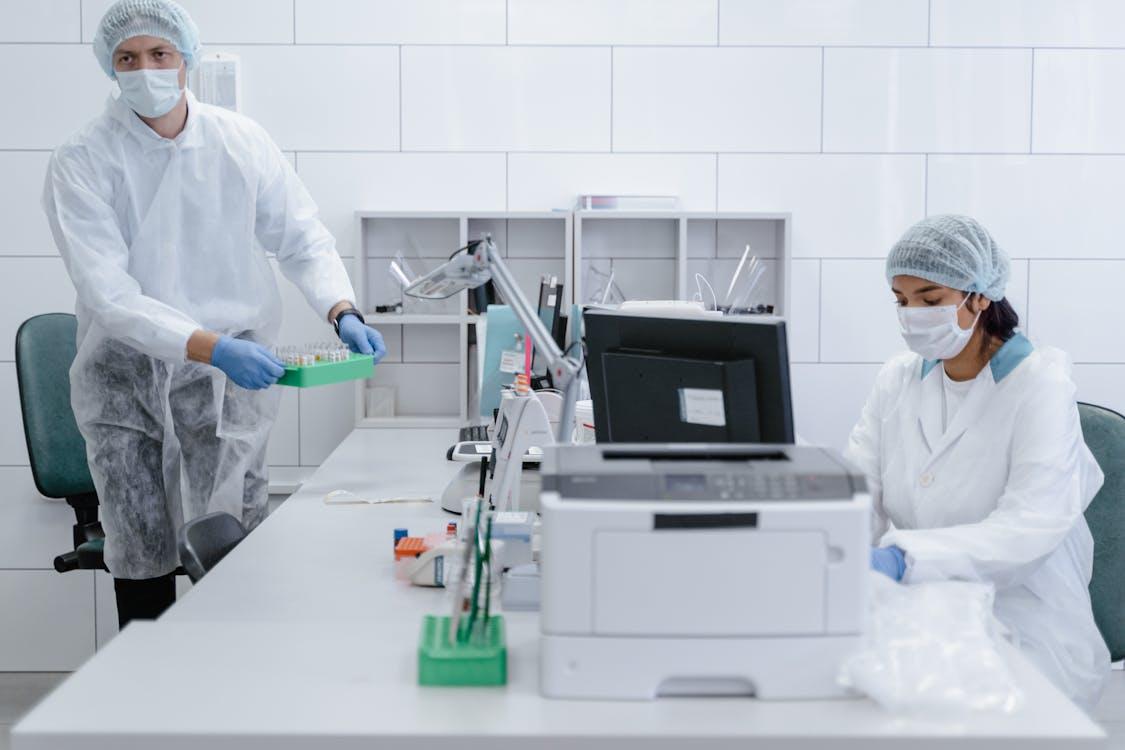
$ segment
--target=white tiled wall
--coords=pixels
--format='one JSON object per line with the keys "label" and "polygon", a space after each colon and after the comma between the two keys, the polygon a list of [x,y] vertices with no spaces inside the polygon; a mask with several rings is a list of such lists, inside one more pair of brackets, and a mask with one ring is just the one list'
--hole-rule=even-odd
{"label": "white tiled wall", "polygon": [[[928,213],[963,212],[980,217],[1015,259],[1009,293],[1035,338],[1071,351],[1081,398],[1125,409],[1125,356],[1117,299],[1125,279],[1125,106],[1125,4],[1117,0],[324,0],[181,0],[199,24],[206,49],[242,55],[246,114],[261,121],[293,159],[347,259],[357,256],[353,211],[500,211],[566,208],[583,192],[677,194],[686,210],[791,211],[793,226],[791,345],[797,426],[806,439],[838,446],[843,442],[882,359],[900,346],[879,260],[905,227]],[[64,613],[74,625],[20,651],[0,649],[0,668],[67,668],[92,648],[94,592],[91,576],[51,573],[49,560],[69,542],[69,509],[39,500],[29,479],[17,407],[11,338],[20,321],[37,312],[72,309],[73,295],[37,204],[47,153],[100,109],[109,88],[88,47],[108,0],[0,0],[0,168],[0,413],[0,472],[7,472],[0,522],[0,602],[33,600],[37,609],[0,616],[0,645]],[[352,427],[352,390],[342,387],[286,394],[268,455],[274,466],[316,465]],[[304,309],[296,291],[286,286],[286,338],[326,337],[327,327]],[[653,264],[650,293],[667,293],[666,264],[640,255],[631,262]],[[422,338],[406,356],[438,359]],[[531,276],[540,260],[520,257],[519,273]],[[391,334],[392,360],[402,361],[402,336]],[[433,379],[441,380],[448,365],[434,362]]]}

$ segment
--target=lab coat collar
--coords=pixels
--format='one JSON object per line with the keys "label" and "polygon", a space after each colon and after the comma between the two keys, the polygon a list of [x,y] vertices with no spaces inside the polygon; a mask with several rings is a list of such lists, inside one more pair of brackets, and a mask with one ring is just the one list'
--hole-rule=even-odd
{"label": "lab coat collar", "polygon": [[139,116],[119,97],[111,97],[107,103],[107,109],[111,117],[121,123],[139,142],[146,153],[174,144],[180,148],[193,148],[202,144],[202,135],[199,122],[200,116],[200,104],[189,89],[185,89],[185,94],[187,101],[188,113],[184,129],[176,138],[171,141],[160,136],[141,120]]}
{"label": "lab coat collar", "polygon": [[1034,347],[1026,337],[1017,333],[1003,345],[992,357],[988,367],[978,376],[953,420],[946,429],[942,431],[942,397],[941,390],[944,386],[940,372],[932,377],[928,377],[939,362],[935,360],[923,362],[921,406],[919,416],[919,425],[930,454],[929,465],[947,449],[952,446],[969,427],[978,420],[986,408],[999,383],[1033,352]]}

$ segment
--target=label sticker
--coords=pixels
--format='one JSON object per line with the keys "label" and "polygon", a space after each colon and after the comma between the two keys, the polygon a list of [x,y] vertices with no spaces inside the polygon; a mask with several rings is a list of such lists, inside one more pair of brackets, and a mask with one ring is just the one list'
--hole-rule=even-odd
{"label": "label sticker", "polygon": [[679,393],[681,421],[691,424],[722,427],[726,425],[723,391],[716,389],[680,388]]}
{"label": "label sticker", "polygon": [[490,443],[478,443],[475,447],[476,453],[481,455],[490,454],[492,450],[492,447]]}
{"label": "label sticker", "polygon": [[514,374],[522,372],[524,368],[524,352],[520,350],[504,350],[501,355],[499,368],[500,372]]}
{"label": "label sticker", "polygon": [[556,304],[557,298],[556,294],[553,293],[548,296],[547,303],[547,307],[554,307]]}
{"label": "label sticker", "polygon": [[438,587],[444,587],[444,556],[437,556],[434,560],[434,585]]}

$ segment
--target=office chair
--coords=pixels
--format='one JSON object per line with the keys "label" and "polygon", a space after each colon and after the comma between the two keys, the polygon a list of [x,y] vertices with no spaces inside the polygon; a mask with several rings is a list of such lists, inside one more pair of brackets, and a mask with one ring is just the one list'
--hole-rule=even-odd
{"label": "office chair", "polygon": [[18,329],[15,341],[16,370],[25,437],[36,490],[46,497],[65,500],[75,510],[76,522],[73,527],[73,549],[55,557],[54,568],[61,573],[78,569],[104,569],[104,532],[98,520],[98,499],[88,467],[85,442],[78,428],[71,408],[69,370],[76,354],[76,318],[73,314],[49,313],[29,318]]}
{"label": "office chair", "polygon": [[1105,483],[1087,508],[1085,515],[1095,543],[1093,573],[1089,588],[1096,622],[1114,662],[1125,658],[1125,416],[1106,408],[1079,402],[1080,421],[1085,441],[1105,475]]}
{"label": "office chair", "polygon": [[199,517],[185,523],[180,529],[178,535],[179,552],[182,565],[193,584],[196,583],[246,537],[247,533],[237,518],[226,512],[214,512]]}

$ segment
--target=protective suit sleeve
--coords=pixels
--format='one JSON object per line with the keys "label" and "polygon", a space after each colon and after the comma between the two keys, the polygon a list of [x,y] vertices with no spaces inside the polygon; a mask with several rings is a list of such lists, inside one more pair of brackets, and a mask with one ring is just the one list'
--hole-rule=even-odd
{"label": "protective suit sleeve", "polygon": [[903,364],[897,358],[885,364],[880,372],[863,408],[860,418],[850,434],[844,454],[865,476],[872,501],[872,539],[877,540],[887,531],[888,523],[882,500],[881,463],[882,440],[881,435],[885,405],[900,385]]}
{"label": "protective suit sleeve", "polygon": [[144,294],[138,281],[129,274],[129,250],[121,233],[116,215],[109,201],[112,189],[107,176],[99,174],[85,149],[74,147],[54,153],[49,163],[42,201],[54,239],[77,293],[78,299],[108,336],[126,342],[143,353],[170,362],[185,362],[187,340],[201,326],[189,316],[162,302]]}
{"label": "protective suit sleeve", "polygon": [[336,249],[335,239],[318,217],[318,209],[296,172],[273,141],[263,131],[258,135],[262,170],[260,187],[257,198],[256,236],[267,251],[276,253],[282,274],[299,288],[310,305],[322,320],[326,320],[329,312],[334,305],[344,299],[355,303],[356,297],[344,265]]}
{"label": "protective suit sleeve", "polygon": [[879,543],[900,546],[907,554],[906,583],[949,579],[990,582],[1000,588],[1019,584],[1065,541],[1105,477],[1089,455],[1081,433],[1073,382],[1066,378],[1049,377],[1045,383],[1032,389],[1018,411],[1012,433],[1009,479],[994,511],[978,523],[933,529],[891,530]]}

